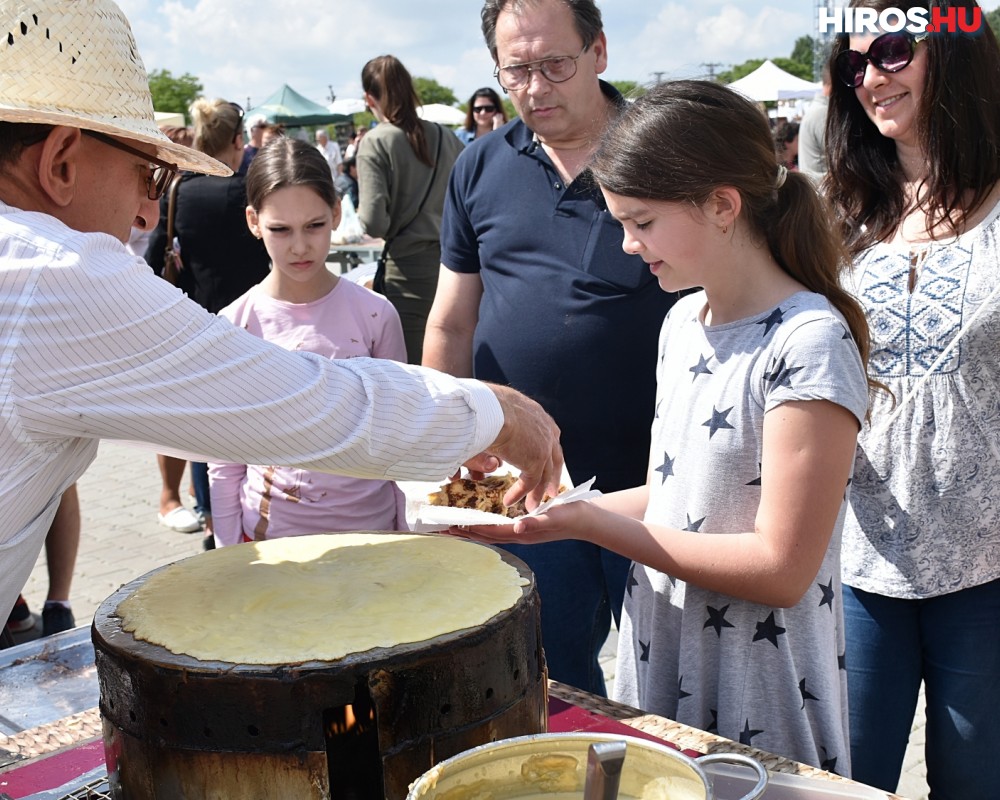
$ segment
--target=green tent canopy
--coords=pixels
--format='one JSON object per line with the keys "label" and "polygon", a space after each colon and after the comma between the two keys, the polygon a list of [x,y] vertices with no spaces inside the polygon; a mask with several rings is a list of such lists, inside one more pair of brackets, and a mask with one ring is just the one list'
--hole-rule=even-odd
{"label": "green tent canopy", "polygon": [[286,84],[260,104],[247,111],[247,117],[257,114],[263,115],[271,124],[283,124],[290,127],[321,125],[351,121],[350,116],[330,112],[327,107],[305,98]]}

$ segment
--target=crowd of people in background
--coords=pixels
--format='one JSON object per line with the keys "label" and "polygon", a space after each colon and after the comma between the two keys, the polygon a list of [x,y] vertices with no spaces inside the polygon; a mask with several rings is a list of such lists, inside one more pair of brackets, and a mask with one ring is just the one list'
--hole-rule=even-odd
{"label": "crowd of people in background", "polygon": [[[572,483],[594,479],[603,496],[508,525],[453,532],[508,548],[532,568],[539,590],[548,676],[599,695],[606,692],[598,656],[613,622],[620,632],[616,700],[894,791],[921,683],[927,688],[927,779],[934,797],[981,800],[1000,786],[1000,765],[990,750],[1000,738],[1000,367],[1000,48],[993,33],[916,37],[904,31],[838,36],[815,97],[801,118],[770,121],[760,108],[725,87],[705,81],[668,81],[629,101],[602,78],[611,50],[594,0],[484,0],[481,26],[499,87],[482,86],[465,102],[466,119],[455,131],[420,118],[414,79],[395,55],[373,57],[359,74],[373,125],[291,132],[226,100],[200,98],[191,106],[192,126],[142,134],[152,146],[190,148],[233,171],[217,175],[184,149],[190,168],[140,201],[159,203],[158,225],[136,225],[111,260],[149,308],[196,332],[183,363],[164,353],[165,373],[181,386],[192,369],[220,396],[246,350],[274,367],[256,399],[262,409],[285,401],[310,368],[283,352],[297,349],[338,363],[361,356],[422,366],[453,396],[491,386],[497,402],[514,415],[522,396],[536,400],[522,418],[554,420]],[[190,463],[192,508],[184,500],[185,459],[161,454],[158,521],[175,532],[203,532],[204,548],[318,531],[407,528],[401,493],[395,481],[324,474],[344,466],[335,454],[256,443],[218,419],[223,402],[172,418],[170,402],[151,409],[136,402],[139,425],[163,445],[211,442],[212,463]],[[73,626],[69,589],[80,531],[74,480],[85,466],[83,455],[44,504],[50,585],[45,634]],[[366,234],[385,243],[370,292],[326,269],[330,235],[349,202]],[[75,118],[36,139],[0,129],[14,144],[0,162],[2,214],[21,213],[3,173],[29,148],[91,123]],[[133,274],[136,254],[163,276],[172,247],[183,266],[176,284],[200,309]],[[21,597],[5,628],[23,632],[34,619]],[[909,9],[916,0],[853,0],[854,7]],[[470,421],[458,451],[484,440]],[[315,379],[340,386],[342,366]],[[942,0],[942,6],[973,7],[975,0]],[[260,340],[234,339],[234,325]]]}

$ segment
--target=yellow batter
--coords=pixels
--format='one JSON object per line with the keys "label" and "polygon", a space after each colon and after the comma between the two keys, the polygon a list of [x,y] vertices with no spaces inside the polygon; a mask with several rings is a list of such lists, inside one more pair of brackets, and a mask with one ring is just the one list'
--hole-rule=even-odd
{"label": "yellow batter", "polygon": [[138,638],[202,660],[252,664],[285,664],[316,660],[331,661],[375,648],[419,642],[484,623],[519,600],[526,580],[496,552],[483,546],[451,537],[398,534],[351,533],[291,537],[222,548],[173,564],[150,578],[118,606],[123,628]]}

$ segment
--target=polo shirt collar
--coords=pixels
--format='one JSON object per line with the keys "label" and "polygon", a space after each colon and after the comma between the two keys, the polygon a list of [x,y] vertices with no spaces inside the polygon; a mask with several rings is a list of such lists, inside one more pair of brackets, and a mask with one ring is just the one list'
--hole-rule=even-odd
{"label": "polo shirt collar", "polygon": [[[520,152],[528,152],[536,142],[534,132],[520,119],[520,123],[512,128],[509,139],[513,147]],[[626,105],[626,100],[619,90],[611,84],[603,80],[598,80],[603,95],[614,102],[620,109]]]}

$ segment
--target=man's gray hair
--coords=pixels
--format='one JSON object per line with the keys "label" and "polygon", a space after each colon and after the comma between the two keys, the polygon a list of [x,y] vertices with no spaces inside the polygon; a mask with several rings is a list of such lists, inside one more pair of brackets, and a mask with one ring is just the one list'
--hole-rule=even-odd
{"label": "man's gray hair", "polygon": [[[589,48],[603,31],[601,12],[593,0],[559,0],[568,6],[573,14],[575,27],[581,38],[584,46]],[[508,9],[515,13],[529,6],[538,5],[549,0],[485,0],[481,13],[483,35],[491,55],[497,61],[496,36],[496,25],[499,14]]]}

